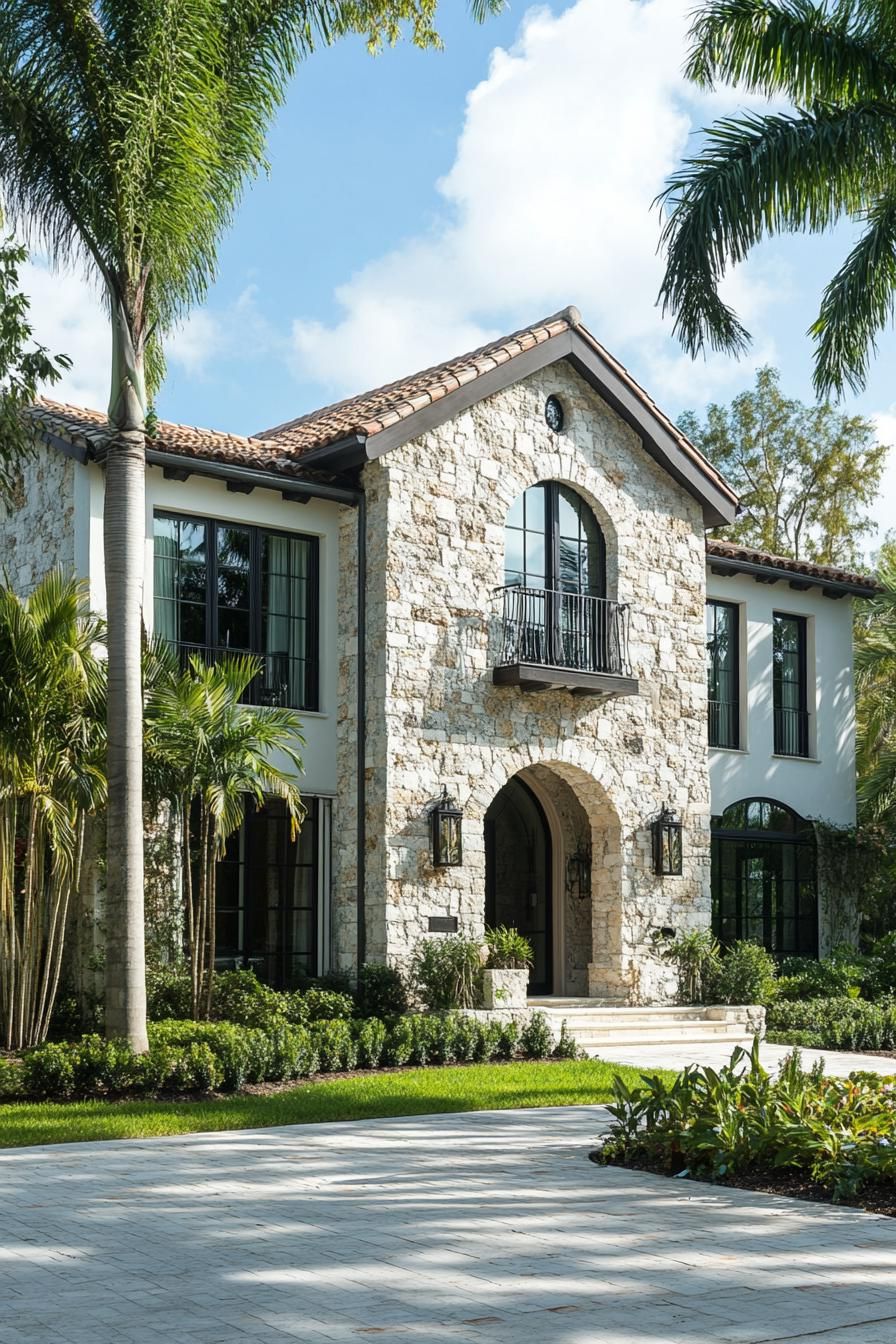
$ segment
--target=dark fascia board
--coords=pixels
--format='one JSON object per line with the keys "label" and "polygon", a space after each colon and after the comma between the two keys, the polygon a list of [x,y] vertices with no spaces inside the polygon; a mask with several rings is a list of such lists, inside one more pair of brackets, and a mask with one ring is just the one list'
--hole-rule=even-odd
{"label": "dark fascia board", "polygon": [[616,371],[574,330],[567,330],[527,350],[404,419],[364,439],[357,435],[304,455],[306,463],[345,470],[374,459],[436,427],[485,398],[562,359],[568,359],[574,368],[640,437],[647,452],[702,504],[707,527],[734,521],[736,505],[682,449],[673,436],[627,386]]}
{"label": "dark fascia board", "polygon": [[[322,499],[352,507],[357,506],[361,493],[360,488],[347,486],[343,487],[302,480],[291,475],[255,469],[163,451],[146,447],[147,466],[158,467],[177,473],[176,479],[183,479],[192,474],[223,480],[233,492],[247,493],[256,488],[276,490],[298,502],[306,502],[311,498]],[[75,444],[43,428],[38,428],[38,435],[50,446],[83,464],[89,461],[102,461],[101,455],[91,448]]]}
{"label": "dark fascia board", "polygon": [[767,565],[709,554],[707,561],[712,572],[723,577],[738,574],[751,575],[759,581],[767,583],[797,581],[800,588],[817,587],[830,596],[851,596],[869,599],[876,595],[875,589],[842,581],[808,575]]}

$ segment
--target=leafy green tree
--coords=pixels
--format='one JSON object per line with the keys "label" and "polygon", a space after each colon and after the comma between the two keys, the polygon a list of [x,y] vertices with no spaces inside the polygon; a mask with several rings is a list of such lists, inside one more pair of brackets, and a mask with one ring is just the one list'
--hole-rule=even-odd
{"label": "leafy green tree", "polygon": [[32,441],[22,414],[24,408],[32,403],[42,385],[58,381],[63,370],[70,367],[70,360],[64,355],[50,356],[46,348],[34,342],[29,321],[29,304],[19,285],[19,270],[27,258],[26,250],[10,237],[0,240],[0,499],[12,493],[22,461],[32,452]]}
{"label": "leafy green tree", "polygon": [[[216,866],[229,836],[241,826],[247,801],[261,806],[269,795],[284,800],[293,824],[294,839],[304,812],[296,779],[303,766],[297,749],[302,742],[299,717],[288,708],[254,708],[241,703],[248,686],[262,671],[261,659],[233,655],[209,667],[194,657],[184,672],[167,663],[157,646],[151,687],[146,703],[146,758],[150,796],[165,797],[180,811],[184,900],[194,1016],[206,1016],[210,1013],[215,950]],[[191,812],[195,803],[198,817],[195,857],[191,854]]]}
{"label": "leafy green tree", "polygon": [[896,539],[891,536],[885,543],[877,560],[876,573],[881,586],[880,595],[860,605],[855,624],[855,658],[857,693],[857,761],[859,780],[859,799],[863,814],[870,821],[885,823],[892,833],[896,835]]}
{"label": "leafy green tree", "polygon": [[69,905],[78,887],[86,817],[103,805],[105,796],[103,712],[104,662],[97,654],[103,638],[103,624],[88,609],[86,586],[56,572],[43,579],[26,600],[6,586],[0,587],[0,1041],[7,1050],[36,1045],[46,1037],[58,985]]}
{"label": "leafy green tree", "polygon": [[702,423],[692,411],[680,417],[679,426],[727,478],[739,495],[745,512],[725,532],[724,537],[767,552],[828,564],[857,564],[861,557],[861,541],[875,529],[866,511],[877,495],[888,447],[876,442],[873,423],[860,417],[843,415],[830,404],[806,405],[782,394],[778,371],[768,367],[758,370],[754,388],[735,397],[730,407],[711,404]]}
{"label": "leafy green tree", "polygon": [[[105,465],[104,544],[108,631],[108,778],[106,1025],[109,1036],[126,1037],[136,1050],[146,1050],[143,890],[141,623],[143,590],[144,488],[148,399],[163,377],[162,336],[206,293],[215,269],[219,237],[231,219],[247,180],[265,167],[265,135],[297,64],[317,47],[353,33],[365,36],[371,48],[396,40],[404,27],[420,47],[436,44],[435,0],[121,0],[5,0],[0,9],[0,187],[12,224],[37,234],[53,262],[81,262],[101,283],[112,328],[111,391]],[[477,19],[501,7],[501,0],[472,0]]]}
{"label": "leafy green tree", "polygon": [[695,12],[686,74],[704,89],[721,82],[793,104],[796,111],[726,117],[709,126],[702,149],[671,177],[660,200],[669,211],[662,236],[668,262],[660,291],[663,308],[674,313],[676,334],[691,353],[710,347],[738,354],[748,346],[749,334],[718,291],[727,266],[741,262],[763,237],[788,232],[826,232],[842,217],[862,221],[864,232],[826,288],[811,334],[815,342],[815,383],[818,396],[864,386],[877,335],[893,315],[896,290],[896,10],[887,0],[709,0]]}

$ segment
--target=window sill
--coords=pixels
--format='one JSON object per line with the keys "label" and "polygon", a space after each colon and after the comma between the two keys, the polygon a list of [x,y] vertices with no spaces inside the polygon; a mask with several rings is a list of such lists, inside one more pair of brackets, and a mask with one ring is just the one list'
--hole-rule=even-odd
{"label": "window sill", "polygon": [[814,756],[803,756],[772,752],[772,759],[787,761],[791,761],[814,764],[822,764],[821,758]]}
{"label": "window sill", "polygon": [[710,744],[708,749],[712,752],[717,752],[745,756],[750,754],[749,749],[718,746]]}

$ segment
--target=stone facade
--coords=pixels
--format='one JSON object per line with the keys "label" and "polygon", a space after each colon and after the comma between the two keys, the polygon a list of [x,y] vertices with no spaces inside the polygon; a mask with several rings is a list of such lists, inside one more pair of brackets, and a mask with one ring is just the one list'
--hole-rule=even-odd
{"label": "stone facade", "polygon": [[0,503],[0,546],[3,556],[3,567],[17,593],[27,595],[54,567],[62,567],[68,574],[75,571],[75,484],[76,462],[38,440],[34,446],[34,455],[27,463],[25,480],[7,504]]}
{"label": "stone facade", "polygon": [[[553,808],[554,847],[561,855],[562,948],[555,956],[554,990],[644,1001],[665,1000],[674,990],[672,973],[655,955],[653,933],[664,926],[682,930],[709,923],[709,787],[707,775],[703,520],[699,504],[645,452],[637,435],[565,364],[557,364],[497,393],[365,467],[369,537],[366,899],[368,959],[407,960],[434,915],[455,915],[463,932],[480,936],[484,921],[485,848],[482,821],[495,794],[518,771]],[[529,486],[545,479],[568,483],[588,502],[602,528],[607,548],[607,596],[631,606],[630,655],[640,694],[616,698],[576,697],[564,690],[535,694],[491,683],[498,645],[496,591],[503,583],[505,518],[512,502]],[[427,808],[445,785],[464,808],[464,864],[458,868],[431,868]],[[663,880],[652,874],[649,822],[668,801],[686,825],[684,874]],[[551,393],[562,399],[567,423],[559,435],[547,429],[543,406]]]}

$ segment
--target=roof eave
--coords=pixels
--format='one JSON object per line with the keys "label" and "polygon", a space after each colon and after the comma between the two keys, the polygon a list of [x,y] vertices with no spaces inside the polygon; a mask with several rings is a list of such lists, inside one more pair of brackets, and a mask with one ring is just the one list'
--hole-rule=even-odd
{"label": "roof eave", "polygon": [[744,560],[735,557],[721,556],[707,552],[707,564],[713,572],[723,575],[742,574],[770,582],[786,581],[800,588],[816,587],[831,595],[858,597],[868,599],[874,598],[878,591],[877,584],[861,584],[819,576],[777,566]]}
{"label": "roof eave", "polygon": [[483,399],[560,360],[567,358],[575,369],[640,437],[647,452],[684,488],[701,503],[707,527],[733,522],[737,509],[736,497],[722,487],[682,450],[668,430],[619,375],[575,329],[567,329],[523,351],[391,425],[368,435],[358,432],[338,442],[308,451],[302,457],[307,464],[348,470],[375,459],[437,427]]}

